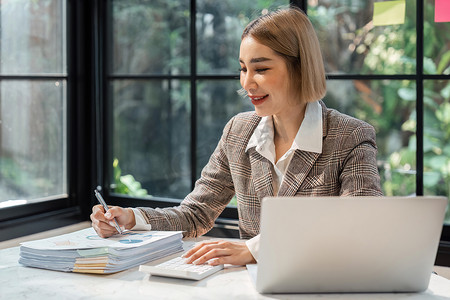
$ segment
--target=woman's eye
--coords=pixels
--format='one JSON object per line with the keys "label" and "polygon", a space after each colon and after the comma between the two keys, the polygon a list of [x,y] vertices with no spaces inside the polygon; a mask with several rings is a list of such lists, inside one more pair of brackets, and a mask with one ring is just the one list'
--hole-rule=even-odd
{"label": "woman's eye", "polygon": [[[257,73],[262,73],[270,69],[268,68],[262,68],[258,69],[253,70]],[[239,72],[245,72],[243,73],[247,72],[247,68],[241,68],[240,67]]]}

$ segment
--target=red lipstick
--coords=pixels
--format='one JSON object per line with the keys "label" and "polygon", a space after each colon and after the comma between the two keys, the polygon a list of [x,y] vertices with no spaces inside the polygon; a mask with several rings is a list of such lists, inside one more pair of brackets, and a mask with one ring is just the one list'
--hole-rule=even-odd
{"label": "red lipstick", "polygon": [[258,105],[262,104],[266,100],[269,95],[267,94],[268,95],[260,96],[249,96],[249,97],[251,100],[252,104],[256,106],[257,105]]}

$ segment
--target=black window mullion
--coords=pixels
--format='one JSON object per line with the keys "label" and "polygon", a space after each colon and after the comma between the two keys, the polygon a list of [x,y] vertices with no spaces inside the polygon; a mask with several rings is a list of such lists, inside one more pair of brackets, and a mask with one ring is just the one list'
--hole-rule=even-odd
{"label": "black window mullion", "polygon": [[196,0],[191,0],[190,3],[190,73],[191,77],[190,81],[191,113],[191,143],[190,147],[191,177],[191,189],[193,189],[195,184],[197,171],[197,159],[196,155],[197,137],[197,91],[196,87],[197,81],[197,44],[196,21]]}
{"label": "black window mullion", "polygon": [[91,210],[91,204],[89,200],[89,192],[87,187],[92,185],[92,173],[96,171],[91,162],[94,160],[93,154],[92,133],[93,115],[92,117],[94,103],[91,91],[93,87],[91,80],[92,76],[90,68],[92,64],[91,47],[93,40],[92,33],[93,15],[91,14],[93,2],[83,1],[68,1],[67,51],[68,65],[68,123],[68,167],[69,181],[68,191],[73,203],[78,205],[81,209],[83,217],[87,219]]}
{"label": "black window mullion", "polygon": [[297,7],[304,11],[306,13],[307,13],[307,9],[308,3],[307,5],[307,0],[289,0],[290,6]]}
{"label": "black window mullion", "polygon": [[96,179],[95,185],[101,189],[104,184],[104,167],[105,165],[104,160],[107,156],[104,149],[109,148],[105,146],[104,131],[106,130],[104,114],[103,115],[104,102],[102,86],[103,81],[102,78],[103,75],[102,68],[104,64],[102,60],[103,56],[103,42],[102,38],[104,35],[104,28],[101,23],[103,19],[102,6],[103,1],[93,1],[93,12],[92,12],[94,21],[93,24],[93,43],[92,47],[93,53],[92,53],[94,62],[93,67],[93,80],[94,84],[92,92],[95,104],[94,112],[95,116],[95,130],[94,134],[95,156],[96,173],[94,178]]}
{"label": "black window mullion", "polygon": [[416,0],[417,5],[416,12],[416,34],[417,36],[416,53],[416,117],[417,121],[416,128],[416,195],[423,195],[423,179],[424,165],[423,158],[424,160],[423,146],[424,132],[423,128],[424,124],[424,113],[423,98],[424,94],[423,90],[424,86],[423,75],[423,60],[424,56],[423,49],[423,38],[424,10],[423,0]]}

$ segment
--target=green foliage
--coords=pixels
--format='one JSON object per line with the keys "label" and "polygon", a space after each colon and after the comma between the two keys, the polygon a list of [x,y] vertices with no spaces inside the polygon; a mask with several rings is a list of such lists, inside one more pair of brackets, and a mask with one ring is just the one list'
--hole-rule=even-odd
{"label": "green foliage", "polygon": [[416,188],[415,179],[415,173],[412,169],[412,166],[415,165],[415,154],[416,156],[415,145],[413,149],[409,148],[404,148],[391,154],[388,159],[388,163],[385,167],[385,179],[383,183],[383,188],[385,195],[398,195],[398,191],[402,191],[403,194],[410,195],[415,193]]}
{"label": "green foliage", "polygon": [[[424,135],[423,139],[424,165],[424,171],[423,182],[425,194],[432,194],[450,196],[450,83],[447,81],[427,81],[424,86]],[[411,165],[415,163],[416,143],[416,138],[414,134],[409,139],[409,146],[392,153],[388,159],[389,168],[399,170],[409,169]],[[414,186],[414,179],[407,176],[394,176],[389,180],[384,182],[383,186],[385,190],[386,194],[394,194],[394,191],[399,188],[406,189],[411,195],[415,191],[408,189],[408,186]],[[402,129],[414,133],[417,126],[416,118],[412,117],[403,124]],[[409,102],[413,89],[404,89],[399,91],[399,97]],[[429,58],[430,69],[436,69],[436,64]],[[450,211],[447,211],[446,221],[450,223]]]}
{"label": "green foliage", "polygon": [[[385,26],[371,26],[373,1],[355,1],[350,4],[346,1],[338,1],[310,4],[308,8],[308,13],[315,27],[322,45],[327,71],[331,73],[346,73],[387,75],[391,74],[400,75],[417,74],[417,65],[416,1],[406,0],[406,16],[404,24]],[[339,110],[364,120],[373,125],[377,132],[378,158],[382,180],[382,187],[385,195],[410,195],[416,193],[416,162],[417,100],[417,89],[415,80],[355,80],[351,83],[336,85],[336,89],[329,88],[326,101]],[[428,79],[423,81],[424,87],[423,135],[424,194],[450,196],[450,84],[449,80]],[[450,74],[450,51],[449,47],[450,33],[450,23],[434,23],[434,1],[424,0],[424,15],[423,70],[424,74]],[[450,211],[447,216],[447,222],[450,222]],[[329,85],[333,88],[334,84],[331,80]]]}
{"label": "green foliage", "polygon": [[0,167],[1,165],[0,171],[0,175],[4,180],[8,180],[18,185],[25,184],[29,181],[25,178],[26,174],[24,174],[14,160],[6,157],[2,157]]}
{"label": "green foliage", "polygon": [[[183,125],[177,129],[175,124],[188,124],[190,109],[189,85],[171,85],[169,94],[165,86],[157,87],[150,84],[132,86],[126,82],[115,85],[116,105],[114,111],[115,122],[114,155],[120,157],[123,168],[140,178],[146,178],[142,183],[156,194],[161,195],[155,188],[172,191],[187,174],[173,171],[173,162],[180,155],[170,155],[171,151],[185,145],[179,140],[188,134]],[[405,23],[400,25],[373,27],[371,23],[373,1],[329,1],[309,3],[308,12],[321,41],[328,72],[335,73],[388,75],[393,74],[411,75],[417,73],[416,58],[416,1],[408,0]],[[346,108],[335,107],[344,112],[371,123],[377,130],[378,155],[384,194],[389,195],[410,195],[416,192],[416,132],[417,128],[416,103],[416,85],[414,80],[355,80],[349,81],[354,96],[348,94],[343,83],[335,90],[328,89],[329,96],[336,92],[338,101],[347,102]],[[115,28],[118,52],[113,54],[117,61],[113,72],[128,72],[185,74],[189,72],[188,22],[189,8],[170,9],[177,1],[156,0],[151,2],[135,0],[131,6],[118,1],[114,3]],[[261,8],[288,2],[261,0],[240,3],[235,7],[228,2],[205,0],[197,6],[197,69],[200,74],[221,73],[227,74],[237,66],[236,62],[240,32],[250,19],[261,13]],[[450,196],[449,186],[450,116],[449,110],[450,86],[448,81],[424,80],[424,193]],[[236,106],[227,93],[225,101],[217,101],[230,87],[206,81],[198,81],[197,111],[201,130],[197,155],[203,150],[206,158],[211,152],[204,150],[214,147],[225,121],[235,113],[230,107]],[[433,3],[429,0],[424,2],[424,74],[450,74],[449,25],[433,23]],[[141,187],[133,177],[122,176],[113,172],[117,188],[128,194],[127,186]],[[178,189],[176,196],[186,193],[184,189]],[[203,162],[201,154],[197,161]],[[170,165],[170,171],[163,172]]]}
{"label": "green foliage", "polygon": [[0,157],[0,202],[13,199],[36,198],[43,195],[45,196],[45,191],[54,191],[54,183],[48,178],[36,175],[24,166],[25,164],[21,163],[14,159],[4,156],[6,157]]}
{"label": "green foliage", "polygon": [[[239,80],[196,80],[196,86],[192,86],[189,80],[182,79],[152,80],[111,80],[109,101],[111,101],[113,130],[112,135],[112,156],[120,158],[120,164],[124,173],[131,174],[140,181],[142,187],[161,197],[182,198],[191,190],[190,138],[191,132],[199,128],[196,153],[198,170],[200,170],[216,145],[225,124],[233,115],[241,111],[244,102],[236,93],[239,84]],[[110,35],[111,41],[109,66],[112,74],[127,74],[176,75],[184,76],[190,74],[190,55],[193,50],[190,40],[190,10],[189,1],[145,0],[131,0],[129,1],[111,1],[112,25]],[[197,74],[237,74],[239,66],[238,57],[240,38],[245,25],[265,8],[289,4],[288,0],[263,0],[238,2],[205,0],[197,2],[196,19],[197,38],[196,57]],[[191,127],[191,109],[196,109],[197,119],[197,127]],[[197,99],[191,99],[191,89],[197,89]],[[191,108],[193,101],[198,104]]]}
{"label": "green foliage", "polygon": [[142,189],[140,182],[136,181],[134,177],[130,174],[126,175],[121,175],[121,170],[119,166],[119,162],[117,158],[115,158],[113,163],[114,181],[115,185],[114,188],[114,192],[121,194],[125,194],[130,196],[143,197],[149,196],[146,189]]}

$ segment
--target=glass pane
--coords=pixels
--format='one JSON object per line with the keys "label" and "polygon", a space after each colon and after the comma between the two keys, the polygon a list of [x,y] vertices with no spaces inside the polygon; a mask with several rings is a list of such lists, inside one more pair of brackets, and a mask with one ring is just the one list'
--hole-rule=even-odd
{"label": "glass pane", "polygon": [[374,0],[337,1],[317,0],[308,0],[308,14],[317,32],[322,48],[327,73],[338,74],[415,74],[416,44],[416,7],[415,0],[406,0],[406,10],[405,23],[400,25],[380,26],[374,27],[372,23]]}
{"label": "glass pane", "polygon": [[67,68],[66,63],[66,42],[65,37],[66,27],[65,6],[66,1],[58,0],[38,0],[34,1],[24,0],[16,0],[14,1],[1,1],[0,6],[0,36],[0,71],[2,75],[56,73],[66,73]]}
{"label": "glass pane", "polygon": [[[443,195],[450,199],[450,80],[435,81],[431,80],[424,81],[424,177],[424,194],[429,195]],[[450,225],[450,211],[448,209],[445,222]]]}
{"label": "glass pane", "polygon": [[188,81],[168,80],[139,81],[125,80],[116,80],[111,83],[110,88],[113,110],[112,154],[114,159],[110,165],[113,169],[111,181],[116,192],[137,196],[155,196],[179,198],[184,198],[191,188],[190,147],[190,85]]}
{"label": "glass pane", "polygon": [[66,81],[7,81],[0,81],[0,208],[18,203],[23,204],[30,200],[56,195],[67,194],[66,135]]}
{"label": "glass pane", "polygon": [[424,74],[450,74],[450,22],[441,23],[443,22],[435,23],[435,0],[425,0],[424,23]]}
{"label": "glass pane", "polygon": [[225,125],[232,117],[238,113],[255,109],[248,98],[238,95],[237,90],[241,88],[240,84],[238,80],[203,80],[198,82],[197,87],[198,94],[197,113],[197,144],[196,148],[197,158],[197,177],[200,177],[201,170],[205,166],[214,150],[222,134]]}
{"label": "glass pane", "polygon": [[416,188],[416,91],[414,81],[388,80],[379,81],[375,80],[331,80],[327,82],[328,92],[324,100],[328,107],[333,108],[367,122],[375,127],[378,147],[378,165],[382,182],[382,188],[385,195],[408,195],[415,194]]}
{"label": "glass pane", "polygon": [[111,34],[112,40],[108,49],[112,49],[111,72],[115,74],[187,74],[190,70],[190,21],[189,0],[154,0],[150,1],[134,0],[116,0],[111,2],[112,6]]}
{"label": "glass pane", "polygon": [[237,74],[239,67],[238,57],[239,57],[240,38],[243,30],[248,23],[262,13],[266,9],[273,9],[290,4],[288,0],[245,1],[225,0],[221,1],[203,0],[197,0],[197,12],[196,16],[198,61],[197,62],[198,73],[203,74]]}
{"label": "glass pane", "polygon": [[[197,144],[196,148],[197,162],[197,178],[199,178],[201,171],[208,161],[222,135],[223,129],[227,122],[236,114],[241,112],[254,110],[253,106],[248,98],[237,95],[237,90],[241,88],[240,84],[238,80],[205,80],[198,82],[197,87],[198,92],[197,115]],[[230,204],[236,206],[236,202],[234,198]]]}

